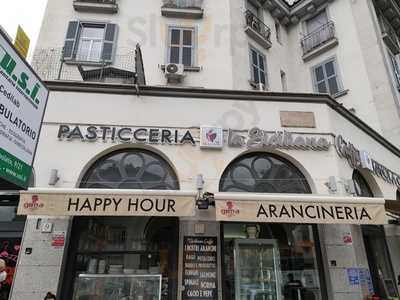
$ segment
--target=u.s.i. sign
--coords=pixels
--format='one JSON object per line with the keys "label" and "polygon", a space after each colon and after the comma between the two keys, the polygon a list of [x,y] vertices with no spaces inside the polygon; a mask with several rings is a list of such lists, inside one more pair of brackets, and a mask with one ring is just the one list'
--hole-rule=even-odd
{"label": "u.s.i. sign", "polygon": [[25,188],[28,184],[38,140],[42,121],[47,101],[48,94],[48,90],[39,78],[14,48],[0,29],[0,178],[12,183],[20,187]]}

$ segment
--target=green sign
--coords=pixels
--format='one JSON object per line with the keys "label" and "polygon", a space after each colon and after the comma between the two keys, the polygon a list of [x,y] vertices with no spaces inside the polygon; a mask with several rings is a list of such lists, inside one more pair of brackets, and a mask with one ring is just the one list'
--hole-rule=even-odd
{"label": "green sign", "polygon": [[48,91],[40,79],[0,31],[0,178],[4,179],[22,188],[26,188],[28,184],[31,173],[43,117],[47,101]]}

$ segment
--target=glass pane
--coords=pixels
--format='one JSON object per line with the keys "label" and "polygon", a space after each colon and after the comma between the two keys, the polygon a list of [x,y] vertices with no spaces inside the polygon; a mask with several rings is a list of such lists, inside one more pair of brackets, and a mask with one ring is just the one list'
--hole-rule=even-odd
{"label": "glass pane", "polygon": [[17,208],[13,206],[0,206],[0,222],[9,222],[13,221],[16,216],[16,212]]}
{"label": "glass pane", "polygon": [[260,72],[260,82],[264,84],[264,86],[266,82],[265,77],[265,73],[264,72]]}
{"label": "glass pane", "polygon": [[264,57],[260,55],[259,56],[259,66],[261,70],[265,70],[264,65]]}
{"label": "glass pane", "polygon": [[316,81],[318,82],[324,80],[324,75],[323,68],[324,67],[320,66],[316,68],[315,67],[315,71]]}
{"label": "glass pane", "polygon": [[332,95],[333,95],[339,92],[339,89],[338,84],[336,78],[337,77],[333,77],[333,78],[328,79],[328,83],[331,96]]}
{"label": "glass pane", "polygon": [[251,51],[252,61],[253,65],[256,65],[257,67],[258,63],[258,55],[256,51],[252,50]]}
{"label": "glass pane", "polygon": [[104,33],[104,28],[90,27],[84,27],[82,28],[81,37],[86,38],[93,38],[103,39]]}
{"label": "glass pane", "polygon": [[254,67],[253,68],[253,79],[255,83],[259,83],[260,82],[259,79],[259,73],[258,68]]}
{"label": "glass pane", "polygon": [[323,82],[325,81],[321,82],[318,84],[317,85],[317,91],[320,93],[326,93],[328,92],[327,89],[325,82]]}
{"label": "glass pane", "polygon": [[102,42],[98,41],[93,41],[91,50],[89,56],[88,60],[91,61],[100,61],[101,55],[102,46]]}
{"label": "glass pane", "polygon": [[180,45],[180,30],[176,29],[172,29],[171,32],[171,44],[174,45]]}
{"label": "glass pane", "polygon": [[325,64],[326,76],[329,77],[335,75],[335,72],[334,63],[335,62],[331,61]]}
{"label": "glass pane", "polygon": [[183,50],[183,64],[186,66],[191,66],[192,64],[192,48],[190,48],[184,47]]}
{"label": "glass pane", "polygon": [[170,50],[170,61],[168,62],[173,63],[178,63],[176,64],[180,63],[179,58],[179,49],[181,48],[177,47],[171,47]]}
{"label": "glass pane", "polygon": [[190,30],[184,30],[183,33],[183,45],[191,46],[192,44],[192,33],[194,33]]}
{"label": "glass pane", "polygon": [[76,57],[78,61],[79,60],[85,61],[88,59],[90,47],[90,40],[80,40]]}

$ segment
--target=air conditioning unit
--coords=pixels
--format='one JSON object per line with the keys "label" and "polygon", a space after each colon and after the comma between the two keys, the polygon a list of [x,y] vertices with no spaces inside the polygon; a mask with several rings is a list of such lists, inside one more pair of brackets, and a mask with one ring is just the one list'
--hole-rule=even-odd
{"label": "air conditioning unit", "polygon": [[181,64],[170,63],[165,66],[165,75],[168,80],[173,80],[178,81],[182,79],[185,76],[184,71],[184,66],[185,65]]}

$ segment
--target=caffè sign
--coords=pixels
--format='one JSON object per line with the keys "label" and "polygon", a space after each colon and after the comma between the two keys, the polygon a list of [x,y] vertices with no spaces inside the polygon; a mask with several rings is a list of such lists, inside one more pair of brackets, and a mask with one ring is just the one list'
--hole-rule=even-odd
{"label": "caff\u00e8 sign", "polygon": [[383,179],[383,180],[400,188],[400,175],[396,173],[391,170],[370,157],[369,153],[363,150],[360,150],[353,145],[350,141],[345,141],[341,135],[338,135],[335,139],[335,147],[339,156],[346,159],[351,167],[354,169],[367,169],[377,176]]}

